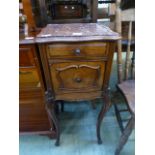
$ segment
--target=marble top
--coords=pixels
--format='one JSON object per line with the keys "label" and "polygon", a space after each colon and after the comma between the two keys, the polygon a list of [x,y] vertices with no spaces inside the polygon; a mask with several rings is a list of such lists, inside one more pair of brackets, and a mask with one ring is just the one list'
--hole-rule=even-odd
{"label": "marble top", "polygon": [[90,23],[74,23],[72,24],[49,24],[44,28],[42,30],[37,36],[38,37],[71,37],[82,36],[80,37],[89,36],[118,36],[118,34],[114,32],[109,28],[103,25],[104,24]]}
{"label": "marble top", "polygon": [[28,44],[31,43],[39,43],[58,42],[69,42],[84,41],[88,41],[107,40],[112,40],[110,41],[121,39],[120,35],[104,25],[100,23],[72,23],[70,24],[49,24],[44,28],[36,35],[30,36],[27,37],[29,38],[20,38],[20,42],[21,44],[24,43]]}

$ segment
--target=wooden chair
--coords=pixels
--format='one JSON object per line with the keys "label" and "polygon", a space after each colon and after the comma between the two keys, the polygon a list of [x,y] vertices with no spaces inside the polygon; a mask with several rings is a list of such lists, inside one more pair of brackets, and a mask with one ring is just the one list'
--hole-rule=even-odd
{"label": "wooden chair", "polygon": [[[122,22],[125,21],[129,23],[128,35],[127,42],[127,48],[125,64],[125,69],[124,80],[123,78],[122,51],[122,40],[119,40],[118,43],[117,49],[118,55],[117,53],[118,71],[118,82],[117,87],[118,91],[122,94],[125,99],[127,107],[127,109],[118,109],[118,108],[117,104],[114,104],[116,116],[117,119],[121,130],[122,132],[118,145],[115,152],[115,155],[119,155],[121,153],[120,152],[127,141],[134,127],[135,121],[135,79],[134,81],[135,75],[135,63],[134,61],[135,57],[135,53],[133,50],[133,54],[131,59],[131,50],[132,30],[132,25],[135,19],[134,18],[134,9],[121,10],[121,0],[116,0],[116,31],[121,34],[122,34]],[[124,129],[122,120],[121,116],[121,112],[125,112],[123,111],[128,111],[131,113],[131,117],[128,122],[125,128]],[[129,74],[130,69],[131,67],[131,71]]]}

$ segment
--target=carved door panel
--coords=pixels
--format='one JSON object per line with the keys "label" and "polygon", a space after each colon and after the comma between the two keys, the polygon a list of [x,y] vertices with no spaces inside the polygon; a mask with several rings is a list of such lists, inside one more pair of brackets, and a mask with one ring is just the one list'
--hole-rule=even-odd
{"label": "carved door panel", "polygon": [[91,62],[71,62],[59,63],[51,64],[50,67],[51,74],[54,90],[56,94],[60,93],[64,93],[68,91],[76,92],[79,91],[84,92],[97,90],[101,90],[102,85],[103,81],[104,74],[105,68],[105,63],[103,62],[97,61],[99,62],[93,62],[89,61]]}

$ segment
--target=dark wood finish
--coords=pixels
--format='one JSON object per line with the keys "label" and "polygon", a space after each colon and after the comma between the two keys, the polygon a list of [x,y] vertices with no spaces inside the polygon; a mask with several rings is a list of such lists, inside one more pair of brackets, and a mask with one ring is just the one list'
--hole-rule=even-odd
{"label": "dark wood finish", "polygon": [[[40,52],[41,58],[43,64],[43,68],[45,76],[47,88],[47,101],[50,106],[55,105],[56,101],[63,100],[72,101],[89,100],[93,100],[97,98],[103,98],[105,102],[98,117],[97,126],[97,133],[98,143],[101,143],[100,128],[101,122],[106,112],[110,106],[110,99],[108,96],[108,87],[113,56],[113,54],[115,47],[115,41],[121,38],[117,33],[115,33],[105,26],[93,23],[89,24],[55,24],[49,25],[41,31],[41,33],[37,35],[36,41],[39,45]],[[57,119],[56,119],[54,111],[49,110],[49,116],[54,122],[57,132],[57,138],[56,145],[59,145],[60,131]]]}
{"label": "dark wood finish", "polygon": [[76,1],[65,1],[45,0],[35,0],[38,2],[36,3],[32,2],[32,7],[35,19],[37,20],[36,22],[37,27],[43,27],[47,24],[54,23],[65,23],[92,22],[96,22],[97,20],[97,14],[98,0],[90,0],[84,1],[86,0]]}
{"label": "dark wood finish", "polygon": [[19,67],[20,65],[19,72],[19,129],[20,133],[24,133],[28,132],[30,133],[34,133],[36,132],[41,134],[45,134],[45,133],[51,137],[56,137],[54,136],[55,132],[54,127],[52,122],[49,122],[49,120],[45,107],[45,101],[44,96],[45,86],[43,78],[43,75],[41,71],[41,66],[37,49],[36,45],[34,43],[34,39],[30,39],[28,43],[27,40],[22,37],[19,38],[23,38],[20,41],[19,52]]}
{"label": "dark wood finish", "polygon": [[56,5],[54,6],[55,14],[54,19],[66,19],[64,18],[68,19],[71,18],[69,19],[76,18],[82,18],[83,14],[83,9],[82,5],[64,5],[60,4],[62,5]]}

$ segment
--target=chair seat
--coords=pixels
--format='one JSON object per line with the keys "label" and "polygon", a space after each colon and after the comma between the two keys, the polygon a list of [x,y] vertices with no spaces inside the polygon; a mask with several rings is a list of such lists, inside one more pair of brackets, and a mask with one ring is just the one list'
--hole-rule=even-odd
{"label": "chair seat", "polygon": [[123,94],[125,98],[132,113],[135,114],[135,80],[127,80],[123,82],[122,83],[117,85],[120,90]]}

